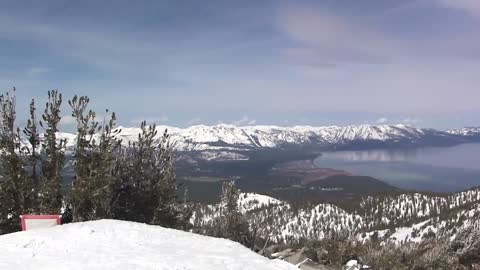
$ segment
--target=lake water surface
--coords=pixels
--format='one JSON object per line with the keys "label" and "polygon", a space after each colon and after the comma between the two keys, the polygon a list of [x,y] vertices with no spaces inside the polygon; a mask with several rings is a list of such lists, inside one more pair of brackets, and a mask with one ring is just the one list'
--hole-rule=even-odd
{"label": "lake water surface", "polygon": [[480,185],[480,143],[475,144],[464,144],[452,147],[434,147],[414,149],[345,151],[327,152],[315,160],[316,166],[347,170],[353,174],[370,176],[382,180],[395,186],[407,189],[438,191],[457,191]]}

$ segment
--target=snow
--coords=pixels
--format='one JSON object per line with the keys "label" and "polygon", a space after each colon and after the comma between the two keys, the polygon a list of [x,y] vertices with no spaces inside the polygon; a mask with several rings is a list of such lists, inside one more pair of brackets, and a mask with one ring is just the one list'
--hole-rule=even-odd
{"label": "snow", "polygon": [[242,193],[239,197],[239,202],[238,200],[239,208],[243,213],[259,208],[266,207],[273,205],[278,205],[283,203],[283,202],[274,198],[268,196],[255,193]]}
{"label": "snow", "polygon": [[[411,193],[377,197],[373,196],[364,197],[360,204],[361,211],[347,211],[333,204],[323,203],[315,205],[310,205],[300,208],[292,207],[288,202],[279,200],[268,196],[254,193],[243,193],[239,196],[238,205],[241,212],[248,216],[249,220],[262,225],[257,227],[257,234],[276,242],[294,242],[303,239],[312,239],[319,240],[331,237],[332,232],[349,236],[364,244],[375,236],[383,243],[389,243],[400,244],[404,242],[418,243],[424,240],[426,236],[440,235],[445,228],[450,227],[458,229],[471,227],[480,229],[480,190],[478,188],[441,197],[417,193]],[[191,224],[213,225],[213,221],[220,216],[221,204],[214,204],[198,207],[191,218]],[[440,219],[436,215],[456,208],[460,210],[457,214],[446,219]],[[392,222],[397,223],[402,221],[405,227],[398,227],[390,229],[383,229]],[[460,206],[468,206],[467,208],[461,210]],[[470,206],[469,203],[477,203]]]}
{"label": "snow", "polygon": [[347,262],[345,266],[346,266],[346,270],[356,270],[365,269],[369,269],[369,266],[367,265],[362,265],[356,260],[351,260]]}
{"label": "snow", "polygon": [[[415,140],[423,136],[425,132],[424,130],[402,125],[364,125],[339,127],[335,126],[316,127],[306,126],[285,127],[271,126],[245,126],[241,127],[237,126],[221,124],[222,125],[211,126],[199,125],[186,128],[180,128],[165,126],[157,126],[158,133],[158,137],[162,136],[166,129],[175,143],[178,150],[186,151],[223,150],[230,148],[246,150],[254,148],[271,148],[280,147],[284,144],[325,143],[327,144],[342,143],[355,140],[391,140],[406,139]],[[121,131],[118,136],[125,143],[136,141],[140,132],[140,128],[120,127],[116,129]],[[67,133],[58,133],[59,137],[68,139],[67,146],[73,147],[76,135]]]}
{"label": "snow", "polygon": [[[340,145],[355,141],[385,141],[396,142],[405,141],[416,142],[428,135],[439,136],[465,136],[469,137],[480,134],[480,128],[467,128],[460,130],[439,131],[431,129],[421,129],[404,125],[361,125],[339,126],[322,126],[318,127],[306,126],[281,127],[277,126],[240,126],[221,124],[213,126],[199,125],[184,128],[180,128],[168,126],[157,126],[157,138],[163,136],[164,131],[168,130],[171,141],[178,151],[226,151],[233,152],[233,154],[222,153],[214,155],[210,153],[205,155],[205,159],[218,160],[247,159],[242,155],[235,154],[235,152],[262,149],[282,148],[288,145],[300,145],[311,144],[324,146],[329,145]],[[117,127],[118,135],[124,145],[137,141],[141,129],[133,127]],[[67,139],[67,151],[71,151],[75,147],[76,135],[68,133],[58,133],[58,139]],[[28,141],[23,137],[22,143],[28,146]]]}
{"label": "snow", "polygon": [[347,270],[360,270],[360,266],[357,260],[351,260],[347,262],[346,265],[345,264]]}
{"label": "snow", "polygon": [[[427,225],[431,222],[431,220],[427,220],[422,222],[415,224],[410,227],[404,227],[396,228],[395,232],[388,238],[388,240],[398,244],[408,242],[418,243],[422,241],[422,236],[430,231],[436,233],[438,229],[431,225]],[[416,237],[412,237],[412,233],[416,230]],[[383,236],[387,230],[384,230],[382,235],[379,234],[380,237],[384,237]]]}
{"label": "snow", "polygon": [[238,153],[233,152],[221,151],[204,151],[199,154],[200,159],[211,161],[213,160],[218,161],[239,160],[249,160],[249,157]]}
{"label": "snow", "polygon": [[88,222],[75,223],[48,228],[16,233],[0,236],[0,269],[100,269],[104,270],[113,269],[117,270],[130,269],[183,270],[288,270],[299,269],[294,266],[279,260],[270,260],[251,251],[237,243],[228,240],[208,237],[186,232],[138,223],[114,220],[101,220]]}
{"label": "snow", "polygon": [[447,130],[447,133],[455,135],[464,136],[479,136],[480,134],[480,127],[464,127],[466,128],[457,129],[453,129]]}

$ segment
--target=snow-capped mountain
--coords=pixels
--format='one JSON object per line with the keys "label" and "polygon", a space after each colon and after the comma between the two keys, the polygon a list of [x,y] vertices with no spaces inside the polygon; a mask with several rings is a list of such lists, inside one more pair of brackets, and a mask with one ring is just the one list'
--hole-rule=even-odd
{"label": "snow-capped mountain", "polygon": [[[227,153],[263,149],[281,149],[291,147],[303,147],[307,146],[325,148],[330,147],[334,148],[351,146],[368,147],[369,142],[376,147],[401,145],[416,146],[444,144],[452,144],[466,142],[465,133],[451,131],[445,132],[432,129],[422,129],[404,125],[368,125],[346,126],[342,127],[336,126],[317,127],[307,126],[284,127],[272,126],[246,126],[242,127],[220,124],[222,125],[210,126],[199,125],[181,129],[168,126],[157,126],[158,136],[162,135],[164,130],[167,130],[178,151],[222,151],[222,159],[236,159]],[[118,136],[125,144],[137,140],[140,128],[119,127],[120,132]],[[61,132],[58,137],[68,139],[67,146],[74,147],[75,135]],[[212,159],[211,155],[206,154],[206,159]]]}
{"label": "snow-capped mountain", "polygon": [[477,137],[479,137],[480,139],[480,127],[464,127],[466,128],[456,129],[451,129],[447,131],[450,134],[462,136]]}
{"label": "snow-capped mountain", "polygon": [[[366,141],[371,140],[385,141],[404,140],[416,141],[426,135],[429,131],[402,125],[389,126],[385,125],[377,126],[367,125],[339,127],[335,126],[325,127],[298,126],[294,127],[260,126],[253,126],[239,127],[231,125],[217,125],[215,126],[194,126],[184,129],[173,128],[165,126],[158,126],[159,130],[167,129],[179,150],[218,150],[222,149],[227,150],[248,150],[262,148],[271,148],[282,147],[288,145],[326,145],[341,144],[358,140]],[[127,141],[134,140],[140,129],[122,128],[122,132],[120,136]]]}

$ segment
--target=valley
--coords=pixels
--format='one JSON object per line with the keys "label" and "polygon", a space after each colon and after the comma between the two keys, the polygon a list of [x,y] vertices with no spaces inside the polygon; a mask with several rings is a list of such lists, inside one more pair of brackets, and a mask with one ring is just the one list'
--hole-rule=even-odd
{"label": "valley", "polygon": [[[418,128],[402,125],[367,125],[336,127],[289,127],[259,126],[241,127],[226,125],[216,126],[194,126],[183,129],[165,126],[157,126],[159,137],[166,129],[177,152],[176,157],[177,176],[180,183],[179,196],[183,194],[184,188],[188,186],[190,198],[195,201],[209,202],[217,199],[221,192],[222,182],[226,180],[236,180],[238,187],[246,192],[257,192],[288,200],[301,200],[326,201],[350,199],[366,195],[395,192],[402,190],[414,190],[444,192],[464,190],[479,184],[480,172],[476,166],[476,155],[479,151],[480,128],[468,128],[444,131]],[[135,142],[140,129],[119,127],[117,136],[124,145]],[[67,162],[75,144],[75,135],[67,133],[59,133],[59,137],[67,140]],[[67,163],[65,170],[67,176],[72,174],[71,165]]]}

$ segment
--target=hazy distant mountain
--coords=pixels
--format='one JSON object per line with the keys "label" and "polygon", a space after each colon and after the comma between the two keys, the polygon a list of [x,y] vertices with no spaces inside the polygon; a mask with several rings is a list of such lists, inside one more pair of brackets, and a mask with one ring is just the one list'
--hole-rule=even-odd
{"label": "hazy distant mountain", "polygon": [[450,134],[462,136],[471,137],[478,137],[476,138],[480,139],[480,127],[464,127],[466,128],[456,129],[451,129],[447,131]]}
{"label": "hazy distant mountain", "polygon": [[[204,152],[197,157],[206,160],[228,160],[249,159],[244,155],[246,151],[270,149],[318,149],[366,149],[375,148],[408,147],[451,145],[474,141],[480,137],[480,128],[468,128],[457,130],[441,131],[433,129],[425,129],[402,125],[371,125],[314,127],[310,126],[281,127],[275,126],[249,126],[241,127],[221,124],[223,125],[209,126],[200,125],[182,129],[168,126],[158,126],[159,136],[167,129],[178,150],[182,152]],[[120,127],[121,131],[119,136],[125,144],[137,139],[140,128]],[[59,133],[60,137],[68,139],[68,146],[73,147],[75,143],[75,135],[67,133]]]}

